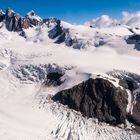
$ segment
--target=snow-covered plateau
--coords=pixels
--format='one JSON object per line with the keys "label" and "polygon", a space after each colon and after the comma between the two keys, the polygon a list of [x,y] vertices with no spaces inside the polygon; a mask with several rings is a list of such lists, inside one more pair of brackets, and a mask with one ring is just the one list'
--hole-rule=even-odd
{"label": "snow-covered plateau", "polygon": [[[140,140],[140,72],[140,47],[139,43],[140,39],[140,29],[126,23],[124,24],[112,24],[108,27],[102,27],[100,22],[100,28],[86,25],[73,25],[54,18],[42,19],[31,10],[26,17],[22,17],[9,8],[5,13],[0,11],[0,140]],[[112,89],[111,94],[114,89],[127,93],[125,107],[121,107],[126,114],[125,118],[125,123],[113,124],[98,120],[99,112],[96,113],[94,117],[84,116],[81,111],[70,107],[69,103],[66,105],[60,102],[53,100],[52,97],[64,90],[65,92],[75,86],[91,78],[96,85],[96,79],[102,79],[104,84],[103,88],[109,85]],[[81,86],[73,92],[77,92]],[[126,117],[130,114],[132,118]],[[133,117],[134,112],[138,112],[135,115]],[[98,21],[95,25],[101,20],[97,19]],[[132,24],[136,26],[140,24]],[[94,89],[98,91],[101,89]],[[106,18],[105,16],[101,18]]]}

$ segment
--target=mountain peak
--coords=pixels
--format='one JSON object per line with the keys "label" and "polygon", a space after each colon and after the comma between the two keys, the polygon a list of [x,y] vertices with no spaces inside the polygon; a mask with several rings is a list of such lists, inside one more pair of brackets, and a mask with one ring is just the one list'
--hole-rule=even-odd
{"label": "mountain peak", "polygon": [[4,15],[5,14],[1,8],[0,11],[0,15]]}
{"label": "mountain peak", "polygon": [[27,15],[32,21],[33,19],[38,21],[41,22],[42,20],[42,18],[40,16],[36,15],[36,14],[32,9],[31,11],[27,13]]}
{"label": "mountain peak", "polygon": [[29,16],[35,16],[36,15],[34,10],[32,10],[26,14]]}
{"label": "mountain peak", "polygon": [[15,13],[14,10],[12,10],[9,6],[6,11],[6,13]]}

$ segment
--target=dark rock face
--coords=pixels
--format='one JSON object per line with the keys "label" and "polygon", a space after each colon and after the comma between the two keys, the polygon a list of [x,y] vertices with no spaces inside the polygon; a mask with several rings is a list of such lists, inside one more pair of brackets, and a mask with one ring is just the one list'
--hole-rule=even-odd
{"label": "dark rock face", "polygon": [[30,28],[29,27],[30,24],[28,19],[22,17],[18,14],[13,11],[14,10],[8,9],[7,10],[5,16],[5,22],[7,30],[12,31],[19,32],[20,35],[25,37],[25,34],[23,30],[24,29]]}
{"label": "dark rock face", "polygon": [[50,30],[48,32],[49,34],[48,35],[50,39],[55,39],[55,43],[59,44],[61,43],[65,43],[65,45],[69,47],[73,47],[75,49],[80,49],[85,47],[88,43],[89,42],[84,42],[84,40],[76,37],[76,34],[75,36],[71,36],[70,31],[70,29],[66,28],[65,28],[61,25],[61,21],[56,18],[50,18],[48,19],[44,19],[43,21],[47,26]]}
{"label": "dark rock face", "polygon": [[136,127],[140,127],[140,75],[139,75],[132,73],[120,71],[114,71],[116,72],[111,72],[110,75],[114,76],[116,78],[120,79],[119,84],[126,89],[129,89],[131,92],[133,100],[132,103],[133,108],[132,109],[132,113],[131,111],[128,115],[128,120],[132,123],[136,125]]}
{"label": "dark rock face", "polygon": [[42,21],[46,24],[49,29],[50,27],[49,35],[48,33],[49,38],[54,39],[62,34],[63,30],[62,31],[61,21],[56,18],[48,18],[50,19],[45,19]]}
{"label": "dark rock face", "polygon": [[10,31],[16,31],[17,29],[18,23],[19,17],[20,19],[19,15],[18,15],[13,11],[11,9],[7,9],[5,17],[6,28]]}
{"label": "dark rock face", "polygon": [[51,18],[47,19],[44,19],[43,22],[48,26],[46,27],[50,28],[49,33],[48,31],[49,35],[48,34],[49,38],[54,39],[56,39],[55,43],[59,44],[64,42],[66,45],[67,46],[71,46],[75,43],[76,43],[78,42],[74,42],[76,41],[72,39],[69,33],[69,29],[66,29],[61,26],[61,21],[59,19],[55,18]]}
{"label": "dark rock face", "polygon": [[126,89],[128,89],[129,88],[127,82],[126,81],[121,79],[120,81],[119,79],[119,85],[125,88]]}
{"label": "dark rock face", "polygon": [[65,39],[66,37],[65,42],[66,46],[70,47],[71,46],[73,45],[74,41],[71,37],[69,33],[69,31],[67,31],[65,35],[66,35]]}
{"label": "dark rock face", "polygon": [[45,86],[58,86],[62,84],[63,82],[61,79],[61,78],[63,75],[63,73],[54,72],[52,73],[48,73],[47,75],[47,79],[44,83]]}
{"label": "dark rock face", "polygon": [[66,36],[65,32],[62,32],[61,34],[55,42],[55,43],[60,44],[64,42],[66,38]]}
{"label": "dark rock face", "polygon": [[68,107],[77,111],[80,111],[82,115],[89,118],[90,117],[95,117],[99,119],[99,121],[103,121],[113,125],[122,124],[120,123],[125,123],[126,115],[127,117],[126,109],[128,101],[127,100],[127,95],[126,91],[119,88],[116,88],[113,84],[106,80],[99,78],[95,79],[90,79],[70,89],[62,91],[58,93],[52,98],[54,101],[58,101],[63,104],[66,105],[68,105]]}
{"label": "dark rock face", "polygon": [[137,87],[137,83],[135,83],[132,79],[126,78],[127,79],[123,78],[125,79],[119,81],[119,85],[125,88],[125,89],[129,89],[131,91],[135,90]]}
{"label": "dark rock face", "polygon": [[25,17],[27,20],[28,18],[31,28],[33,26],[37,26],[42,24],[43,22],[43,20],[39,17],[36,15],[34,11],[32,11],[28,13]]}
{"label": "dark rock face", "polygon": [[130,114],[128,118],[130,122],[134,123],[135,125],[140,126],[140,89],[135,91],[134,91],[133,95],[134,93],[134,100],[133,105],[132,114]]}
{"label": "dark rock face", "polygon": [[[2,11],[0,11],[0,22],[3,21],[5,21],[6,26],[7,30],[12,31],[14,31],[20,33],[18,34],[24,37],[26,37],[25,32],[24,33],[23,29],[28,29],[29,27],[36,26],[40,24],[41,24],[41,18],[40,20],[36,20],[38,19],[31,17],[36,15],[33,15],[22,17],[17,13],[12,10],[13,9],[8,8],[5,14],[4,15]],[[31,14],[33,14],[32,12]]]}
{"label": "dark rock face", "polygon": [[120,79],[119,84],[123,87],[130,90],[131,91],[133,91],[139,88],[140,79],[140,75],[139,75],[132,73],[123,71],[115,70],[117,71],[109,72],[108,75],[110,75],[118,79]]}
{"label": "dark rock face", "polygon": [[129,40],[132,40],[137,42],[140,41],[140,35],[136,34],[132,35],[129,37]]}
{"label": "dark rock face", "polygon": [[138,100],[137,101],[137,102],[134,106],[133,110],[133,114],[130,116],[131,120],[131,122],[139,126],[140,126],[140,99]]}
{"label": "dark rock face", "polygon": [[30,26],[30,20],[26,17],[20,18],[20,21],[19,21],[21,28],[26,29],[28,29]]}
{"label": "dark rock face", "polygon": [[[40,25],[43,23],[42,19],[36,15],[35,14],[33,11],[29,13],[24,17],[21,16],[17,13],[12,10],[13,9],[8,8],[6,11],[6,13],[4,13],[1,9],[0,12],[0,22],[4,21],[5,19],[6,28],[10,31],[23,32],[23,28],[24,29],[28,29],[30,27]],[[25,33],[21,33],[23,34]]]}
{"label": "dark rock face", "polygon": [[130,36],[126,39],[126,42],[129,44],[134,44],[135,45],[135,49],[140,50],[140,35],[136,34],[134,34]]}
{"label": "dark rock face", "polygon": [[49,38],[53,39],[59,36],[59,34],[60,36],[62,32],[62,28],[58,25],[56,25],[53,29],[49,31]]}
{"label": "dark rock face", "polygon": [[5,15],[1,9],[0,11],[0,22],[1,22],[5,19]]}
{"label": "dark rock face", "polygon": [[4,22],[8,31],[10,31],[19,32],[17,33],[25,38],[26,38],[26,35],[24,29],[28,29],[30,27],[35,27],[39,25],[43,25],[45,23],[47,26],[49,30],[48,33],[48,37],[51,39],[55,39],[55,42],[53,42],[58,44],[62,43],[64,43],[67,45],[65,46],[71,47],[71,46],[76,49],[78,49],[85,48],[83,47],[87,44],[81,39],[77,39],[76,36],[72,37],[71,36],[69,30],[70,29],[63,28],[63,27],[60,20],[56,18],[52,18],[44,19],[43,20],[38,16],[36,15],[34,11],[29,12],[25,17],[20,16],[20,15],[12,10],[13,9],[8,8],[6,11],[6,13],[3,13],[1,9],[0,12],[0,22]]}

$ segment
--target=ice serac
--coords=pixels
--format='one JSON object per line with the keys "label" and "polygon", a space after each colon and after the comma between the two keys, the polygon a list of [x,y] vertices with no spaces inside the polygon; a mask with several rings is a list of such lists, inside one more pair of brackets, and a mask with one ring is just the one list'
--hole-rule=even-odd
{"label": "ice serac", "polygon": [[77,111],[80,111],[82,115],[89,118],[94,117],[99,119],[97,120],[108,123],[112,125],[117,125],[125,122],[127,115],[126,109],[127,107],[128,102],[127,97],[128,99],[127,93],[126,91],[118,87],[115,87],[112,83],[107,80],[101,78],[91,79],[90,77],[90,79],[70,89],[62,91],[58,93],[52,98],[54,101],[58,101],[63,104],[66,105],[68,105],[68,107]]}

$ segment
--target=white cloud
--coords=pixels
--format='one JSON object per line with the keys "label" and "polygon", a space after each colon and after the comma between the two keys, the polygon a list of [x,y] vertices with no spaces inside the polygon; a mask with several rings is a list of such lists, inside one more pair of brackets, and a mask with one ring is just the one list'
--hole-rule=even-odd
{"label": "white cloud", "polygon": [[92,21],[86,23],[86,25],[90,25],[94,27],[102,28],[103,27],[107,27],[114,26],[117,22],[118,21],[111,18],[107,15],[102,15],[102,16],[92,20]]}
{"label": "white cloud", "polygon": [[91,21],[86,22],[85,24],[89,26],[89,25],[93,27],[99,28],[110,27],[122,24],[123,25],[127,25],[132,27],[136,27],[140,28],[140,11],[133,13],[126,12],[122,12],[122,18],[119,20],[117,20],[112,18],[107,15],[103,15],[95,19],[94,19]]}
{"label": "white cloud", "polygon": [[122,13],[123,17],[121,23],[132,27],[140,27],[140,11],[139,11],[135,13],[123,12]]}

